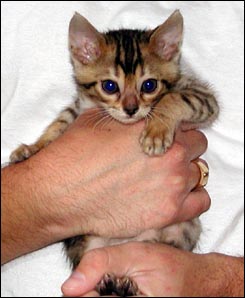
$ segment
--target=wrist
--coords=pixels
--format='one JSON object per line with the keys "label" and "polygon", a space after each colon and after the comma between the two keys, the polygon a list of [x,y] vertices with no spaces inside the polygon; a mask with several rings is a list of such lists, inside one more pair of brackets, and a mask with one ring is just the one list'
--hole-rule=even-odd
{"label": "wrist", "polygon": [[[244,263],[243,258],[240,258],[217,253],[211,253],[204,255],[198,255],[200,262],[197,267],[201,268],[199,278],[198,290],[200,295],[200,288],[202,291],[202,296],[209,297],[244,297],[244,269],[243,265]],[[201,264],[201,267],[198,266]]]}
{"label": "wrist", "polygon": [[215,253],[210,253],[210,260],[214,265],[216,262],[216,279],[221,281],[217,283],[217,287],[218,286],[216,290],[219,297],[244,297],[244,258],[235,257],[223,254]]}

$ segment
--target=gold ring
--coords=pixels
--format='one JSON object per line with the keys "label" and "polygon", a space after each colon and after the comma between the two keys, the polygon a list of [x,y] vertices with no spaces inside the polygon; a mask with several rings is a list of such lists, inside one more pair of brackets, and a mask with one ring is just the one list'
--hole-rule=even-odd
{"label": "gold ring", "polygon": [[206,186],[208,181],[209,173],[209,169],[205,163],[201,160],[197,159],[199,160],[194,160],[193,162],[197,165],[200,171],[200,177],[199,181],[196,186],[195,189],[198,188]]}

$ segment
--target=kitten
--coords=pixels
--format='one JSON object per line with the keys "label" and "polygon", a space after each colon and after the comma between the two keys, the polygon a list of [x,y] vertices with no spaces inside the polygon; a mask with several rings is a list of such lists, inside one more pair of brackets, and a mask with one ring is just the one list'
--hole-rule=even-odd
{"label": "kitten", "polygon": [[[47,145],[65,131],[68,126],[82,113],[83,107],[87,102],[99,107],[113,118],[123,123],[128,124],[136,122],[143,118],[147,118],[146,126],[141,136],[140,141],[143,151],[149,155],[158,155],[164,153],[172,144],[175,132],[181,123],[188,123],[190,128],[198,128],[209,125],[217,118],[219,110],[215,97],[207,85],[194,78],[183,75],[180,69],[180,51],[183,33],[183,18],[179,11],[175,11],[164,23],[153,30],[128,30],[124,29],[100,33],[83,17],[77,13],[72,18],[69,28],[69,44],[78,92],[78,97],[72,105],[61,112],[57,119],[48,127],[36,143],[28,146],[23,144],[11,154],[11,161],[16,162],[26,159]],[[192,250],[196,244],[201,231],[199,219],[173,225],[160,230],[149,230],[131,239],[109,239],[93,236],[78,236],[65,240],[65,246],[74,270],[84,253],[90,249],[132,241],[146,241],[167,243],[186,250]],[[115,294],[121,296],[137,295],[137,285],[127,277],[119,279],[111,275],[106,275],[97,288],[102,295]]]}

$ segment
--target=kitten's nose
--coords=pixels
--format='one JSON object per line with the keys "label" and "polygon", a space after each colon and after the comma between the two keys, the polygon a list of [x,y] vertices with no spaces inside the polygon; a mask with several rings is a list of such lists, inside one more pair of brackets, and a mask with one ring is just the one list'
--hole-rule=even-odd
{"label": "kitten's nose", "polygon": [[134,115],[137,111],[138,111],[139,107],[135,105],[131,105],[133,106],[127,106],[123,108],[126,113],[130,116]]}

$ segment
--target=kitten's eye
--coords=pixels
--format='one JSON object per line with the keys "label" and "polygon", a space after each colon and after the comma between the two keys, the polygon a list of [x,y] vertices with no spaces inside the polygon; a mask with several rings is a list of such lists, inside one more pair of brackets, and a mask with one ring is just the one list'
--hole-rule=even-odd
{"label": "kitten's eye", "polygon": [[153,79],[149,79],[145,81],[144,81],[141,87],[141,91],[145,93],[152,93],[157,87],[157,80]]}
{"label": "kitten's eye", "polygon": [[104,80],[106,81],[102,81],[102,87],[105,92],[109,94],[113,94],[119,91],[119,89],[117,83],[111,80]]}

